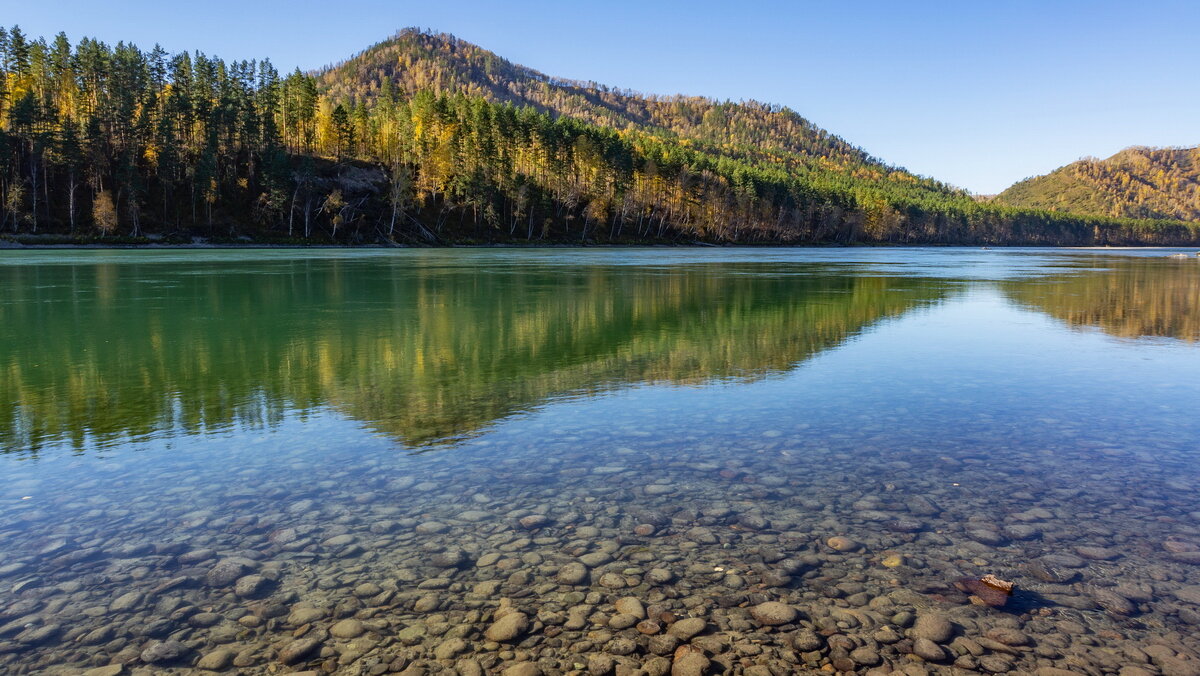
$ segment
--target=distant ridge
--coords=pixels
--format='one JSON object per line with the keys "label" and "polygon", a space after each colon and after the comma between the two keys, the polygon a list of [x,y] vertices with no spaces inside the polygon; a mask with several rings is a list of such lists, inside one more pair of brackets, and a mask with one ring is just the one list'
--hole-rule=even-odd
{"label": "distant ridge", "polygon": [[1125,149],[1105,159],[1085,158],[1044,175],[1024,180],[1007,189],[995,198],[996,202],[1012,206],[1118,218],[1165,219],[1200,222],[1200,147],[1159,148],[1136,146]]}

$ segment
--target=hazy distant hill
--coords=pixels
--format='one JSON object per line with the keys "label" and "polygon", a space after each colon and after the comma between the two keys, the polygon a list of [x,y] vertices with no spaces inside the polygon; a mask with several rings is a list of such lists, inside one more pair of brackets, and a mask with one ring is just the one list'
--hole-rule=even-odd
{"label": "hazy distant hill", "polygon": [[1200,221],[1200,148],[1164,148],[1130,147],[1104,160],[1087,158],[1060,168],[1048,174],[1019,182],[997,196],[996,202],[1019,207],[1044,209],[1090,215],[1126,218],[1174,219],[1186,221]]}

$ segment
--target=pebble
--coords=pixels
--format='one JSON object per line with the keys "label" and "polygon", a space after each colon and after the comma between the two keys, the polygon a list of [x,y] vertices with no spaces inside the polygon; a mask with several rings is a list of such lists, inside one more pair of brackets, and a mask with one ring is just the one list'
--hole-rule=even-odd
{"label": "pebble", "polygon": [[618,589],[626,587],[627,585],[625,578],[618,574],[610,572],[602,575],[597,583],[604,587],[614,589]]}
{"label": "pebble", "polygon": [[631,615],[640,620],[646,618],[646,612],[644,606],[640,600],[634,597],[623,597],[615,602],[614,607],[620,613]]}
{"label": "pebble", "polygon": [[236,581],[234,589],[235,595],[243,598],[247,598],[255,596],[262,590],[266,583],[266,579],[260,575],[249,575],[240,578]]}
{"label": "pebble", "polygon": [[999,674],[1006,673],[1012,670],[1012,664],[1008,659],[995,655],[988,655],[983,657],[979,658],[978,663],[981,668],[986,671]]}
{"label": "pebble", "polygon": [[372,582],[363,582],[353,588],[352,593],[356,598],[367,598],[376,596],[383,592],[383,590],[379,585]]}
{"label": "pebble", "polygon": [[362,621],[352,618],[340,620],[330,628],[330,634],[336,638],[347,639],[351,639],[359,637],[366,631]]}
{"label": "pebble", "polygon": [[797,611],[792,607],[784,603],[773,601],[769,601],[756,605],[750,609],[751,616],[762,625],[781,625],[793,622],[797,616]]}
{"label": "pebble", "polygon": [[1058,552],[1060,553],[1047,554],[1040,559],[1051,566],[1063,566],[1069,568],[1084,568],[1088,563],[1081,557],[1066,553]]}
{"label": "pebble", "polygon": [[152,643],[140,653],[140,657],[143,662],[156,665],[174,662],[179,660],[189,652],[188,648],[178,641],[169,640],[167,641],[157,641]]}
{"label": "pebble", "polygon": [[230,560],[224,560],[219,562],[209,570],[205,578],[206,583],[211,586],[218,587],[223,587],[232,584],[244,574],[245,570],[245,566],[239,562]]}
{"label": "pebble", "polygon": [[579,557],[579,562],[590,568],[602,566],[613,560],[611,554],[605,551],[600,551],[587,554]]}
{"label": "pebble", "polygon": [[912,519],[902,519],[891,520],[886,524],[888,529],[894,532],[903,533],[913,533],[921,531],[925,528],[924,524],[920,521]]}
{"label": "pebble", "polygon": [[466,562],[467,558],[466,554],[461,549],[455,548],[451,548],[433,555],[430,559],[430,563],[439,568],[456,568]]}
{"label": "pebble", "polygon": [[1191,585],[1175,589],[1172,593],[1176,598],[1182,601],[1200,606],[1200,585]]}
{"label": "pebble", "polygon": [[683,641],[679,637],[669,634],[660,634],[651,637],[647,641],[647,650],[651,653],[657,655],[666,655],[673,654]]}
{"label": "pebble", "polygon": [[559,583],[567,585],[577,585],[584,584],[589,576],[589,570],[585,565],[579,562],[571,562],[561,567],[556,574],[556,579]]}
{"label": "pebble", "polygon": [[661,625],[657,622],[653,620],[644,620],[637,623],[636,628],[640,633],[647,635],[653,635],[658,634],[661,630]]}
{"label": "pebble", "polygon": [[1170,560],[1191,565],[1200,565],[1200,551],[1189,551],[1185,552],[1170,553]]}
{"label": "pebble", "polygon": [[145,597],[143,593],[135,591],[131,591],[116,598],[109,606],[110,611],[115,612],[123,612],[131,610],[140,605]]}
{"label": "pebble", "polygon": [[671,676],[703,676],[707,671],[711,663],[709,659],[699,652],[689,652],[674,660],[671,669]]}
{"label": "pebble", "polygon": [[652,584],[660,585],[669,583],[674,579],[674,575],[669,570],[662,568],[654,568],[649,571],[646,576],[646,580]]}
{"label": "pebble", "polygon": [[1100,607],[1109,612],[1117,615],[1128,616],[1136,614],[1137,610],[1136,606],[1129,600],[1115,592],[1107,589],[1099,588],[1091,590],[1091,597]]}
{"label": "pebble", "polygon": [[1035,559],[1025,564],[1024,571],[1033,577],[1044,582],[1062,584],[1070,582],[1079,577],[1079,572],[1065,567],[1044,557],[1040,559]]}
{"label": "pebble", "polygon": [[322,542],[322,545],[327,548],[336,549],[355,543],[355,536],[348,534],[342,534],[328,538]]}
{"label": "pebble", "polygon": [[294,626],[299,626],[317,621],[325,616],[325,611],[317,608],[307,607],[295,607],[287,617],[287,624]]}
{"label": "pebble", "polygon": [[916,638],[913,642],[911,652],[924,660],[932,662],[939,662],[944,661],[947,657],[946,652],[933,641],[926,638]]}
{"label": "pebble", "polygon": [[456,637],[444,641],[435,648],[434,654],[437,659],[446,660],[452,659],[467,650],[467,643],[461,638]]}
{"label": "pebble", "polygon": [[617,630],[627,629],[634,626],[639,622],[638,618],[632,615],[623,613],[618,613],[611,617],[608,624],[610,628]]}
{"label": "pebble", "polygon": [[541,676],[542,672],[541,668],[536,663],[528,662],[522,662],[507,667],[501,672],[502,676]]}
{"label": "pebble", "polygon": [[820,650],[824,645],[824,640],[817,634],[808,630],[801,630],[794,635],[792,641],[792,645],[797,651],[804,652],[810,652]]}
{"label": "pebble", "polygon": [[938,643],[945,643],[954,635],[954,628],[950,621],[944,616],[935,614],[919,614],[910,632],[913,639],[922,638]]}
{"label": "pebble", "polygon": [[1042,536],[1042,531],[1038,527],[1028,524],[1012,524],[1004,527],[1003,530],[1004,535],[1014,540],[1029,540],[1038,538]]}
{"label": "pebble", "polygon": [[707,623],[703,618],[685,618],[677,621],[670,625],[667,633],[682,640],[687,641],[705,630]]}
{"label": "pebble", "polygon": [[217,671],[221,671],[231,664],[235,655],[233,651],[221,648],[212,651],[203,655],[197,663],[195,667],[202,670]]}
{"label": "pebble", "polygon": [[299,638],[288,643],[279,651],[278,658],[279,662],[289,666],[300,662],[313,653],[320,644],[319,640],[315,638]]}
{"label": "pebble", "polygon": [[621,656],[630,655],[638,649],[638,644],[633,640],[624,636],[620,636],[610,641],[606,648],[607,652],[612,654]]}
{"label": "pebble", "polygon": [[589,676],[606,676],[612,672],[616,664],[615,660],[612,656],[604,654],[594,654],[589,656],[587,664],[587,669]]}
{"label": "pebble", "polygon": [[986,631],[984,635],[988,638],[1007,646],[1023,646],[1029,644],[1029,639],[1027,635],[1017,629],[1006,627],[996,627]]}
{"label": "pebble", "polygon": [[492,623],[485,632],[485,637],[489,640],[500,643],[511,642],[525,633],[529,626],[529,618],[522,612],[511,612]]}
{"label": "pebble", "polygon": [[1112,549],[1096,546],[1077,546],[1072,549],[1077,555],[1085,559],[1105,561],[1116,559],[1121,556],[1120,552]]}
{"label": "pebble", "polygon": [[206,628],[214,626],[222,621],[222,616],[216,613],[198,613],[188,618],[188,623],[195,627]]}
{"label": "pebble", "polygon": [[853,650],[850,654],[850,658],[856,663],[860,665],[871,667],[875,666],[881,663],[882,659],[876,650],[872,648],[864,646]]}
{"label": "pebble", "polygon": [[521,527],[529,530],[544,527],[550,523],[549,517],[539,514],[536,514],[523,517],[518,521]]}
{"label": "pebble", "polygon": [[833,550],[841,552],[851,552],[856,551],[862,546],[858,542],[843,536],[835,536],[826,539],[826,545]]}

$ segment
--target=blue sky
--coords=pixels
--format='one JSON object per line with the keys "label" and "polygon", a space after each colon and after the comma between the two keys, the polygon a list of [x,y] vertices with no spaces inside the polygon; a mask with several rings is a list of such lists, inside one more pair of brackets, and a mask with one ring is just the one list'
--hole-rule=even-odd
{"label": "blue sky", "polygon": [[202,2],[51,0],[21,2],[1,0],[0,20],[36,36],[65,31],[74,41],[85,34],[109,42],[129,40],[149,49],[156,41],[169,50],[197,49],[229,59],[269,57],[282,69],[313,68],[342,59],[408,25],[453,33],[518,62],[561,77],[591,80],[647,92],[700,94],[736,100],[750,98],[784,104],[882,159],[981,193],[997,192],[1013,182],[1089,155],[1106,156],[1128,145],[1200,145],[1200,2],[1168,0],[1115,1],[1023,0],[760,2],[664,2],[613,0],[606,2],[344,0],[340,2],[221,0]]}

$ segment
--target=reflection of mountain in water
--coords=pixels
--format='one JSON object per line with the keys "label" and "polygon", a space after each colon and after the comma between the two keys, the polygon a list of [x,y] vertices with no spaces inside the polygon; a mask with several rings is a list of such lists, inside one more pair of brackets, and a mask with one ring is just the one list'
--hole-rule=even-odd
{"label": "reflection of mountain in water", "polygon": [[0,309],[0,441],[6,449],[29,449],[63,437],[81,446],[87,437],[106,439],[164,430],[195,431],[278,420],[286,409],[329,405],[403,442],[418,444],[468,432],[558,395],[595,392],[632,383],[694,383],[716,378],[754,378],[786,369],[879,321],[943,297],[945,286],[927,281],[845,276],[779,275],[778,266],[733,265],[655,270],[640,268],[471,269],[421,266],[417,260],[379,262],[308,261],[217,266],[143,264],[0,268],[0,284],[11,291]]}
{"label": "reflection of mountain in water", "polygon": [[1070,273],[1005,284],[1003,289],[1011,299],[1028,308],[1045,313],[1076,327],[1096,327],[1111,335],[1124,338],[1157,337],[1171,338],[1192,342],[1200,339],[1200,260],[1189,259],[1179,260],[1129,257],[1096,261],[1094,270],[1082,269]]}

